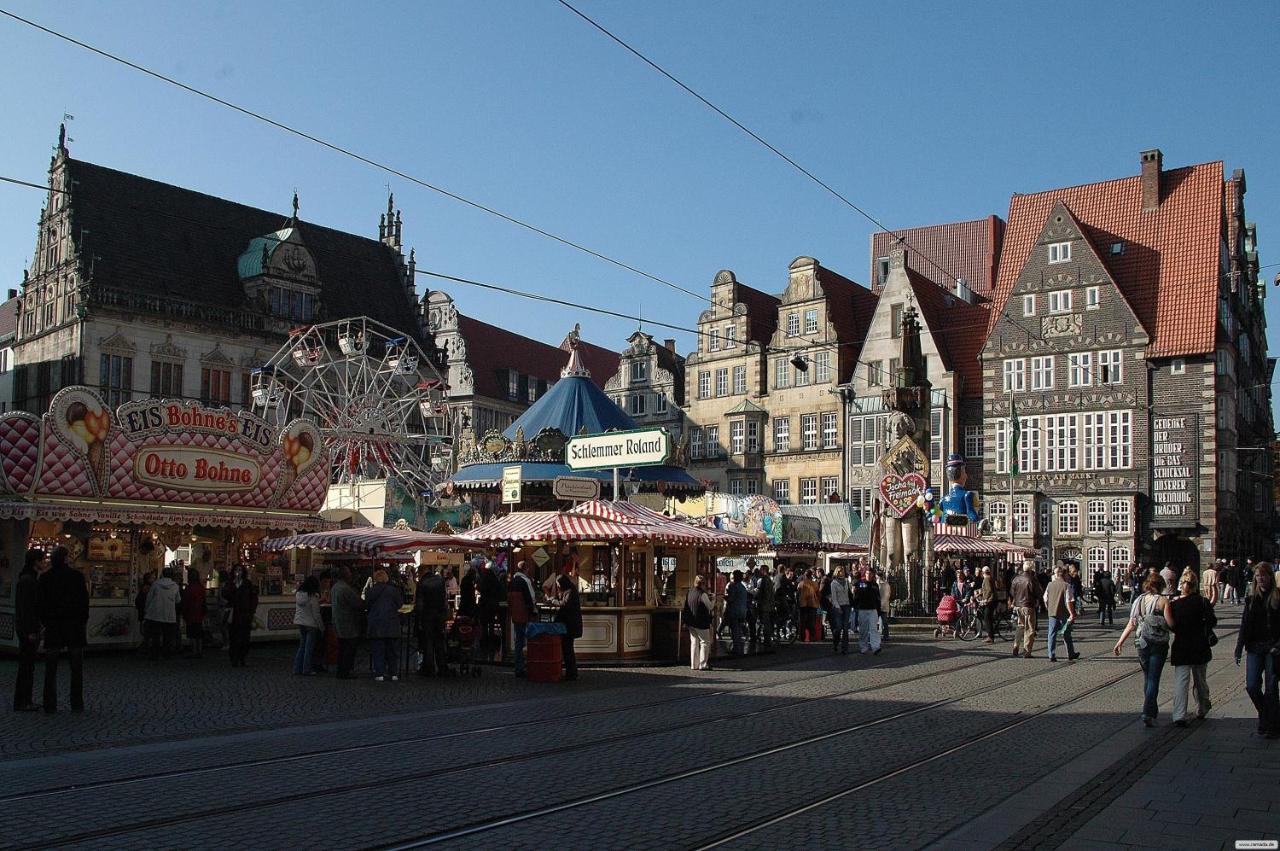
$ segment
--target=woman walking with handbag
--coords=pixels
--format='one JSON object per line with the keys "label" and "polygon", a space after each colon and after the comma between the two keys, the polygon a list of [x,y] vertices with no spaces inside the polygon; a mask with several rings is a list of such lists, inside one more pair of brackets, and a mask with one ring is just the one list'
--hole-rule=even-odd
{"label": "woman walking with handbag", "polygon": [[1119,656],[1123,646],[1131,634],[1136,633],[1135,644],[1140,665],[1144,673],[1144,701],[1141,719],[1147,727],[1153,727],[1158,713],[1158,697],[1160,677],[1168,654],[1169,638],[1168,625],[1164,616],[1168,602],[1163,595],[1165,580],[1157,573],[1151,573],[1144,582],[1142,595],[1133,602],[1129,619],[1113,650],[1114,655]]}
{"label": "woman walking with handbag", "polygon": [[1269,563],[1260,563],[1256,566],[1252,593],[1243,599],[1244,610],[1234,655],[1235,663],[1239,665],[1243,654],[1247,654],[1246,689],[1258,713],[1258,733],[1272,739],[1280,737],[1280,693],[1277,678],[1280,673],[1280,593]]}
{"label": "woman walking with handbag", "polygon": [[1200,594],[1198,577],[1192,569],[1185,568],[1179,581],[1180,596],[1172,601],[1165,609],[1165,619],[1173,634],[1170,662],[1174,668],[1173,722],[1179,727],[1187,726],[1188,689],[1194,689],[1198,709],[1197,718],[1204,719],[1211,707],[1206,671],[1212,655],[1210,647],[1218,641],[1213,631],[1216,621],[1212,605]]}

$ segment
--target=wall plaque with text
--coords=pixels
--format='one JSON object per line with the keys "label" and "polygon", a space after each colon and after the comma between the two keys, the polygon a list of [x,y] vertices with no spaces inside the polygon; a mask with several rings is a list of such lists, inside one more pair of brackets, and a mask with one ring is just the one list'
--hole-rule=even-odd
{"label": "wall plaque with text", "polygon": [[1198,491],[1200,445],[1197,413],[1159,414],[1152,419],[1151,487],[1150,494],[1152,505],[1152,526],[1162,528],[1194,527],[1199,522],[1200,508]]}

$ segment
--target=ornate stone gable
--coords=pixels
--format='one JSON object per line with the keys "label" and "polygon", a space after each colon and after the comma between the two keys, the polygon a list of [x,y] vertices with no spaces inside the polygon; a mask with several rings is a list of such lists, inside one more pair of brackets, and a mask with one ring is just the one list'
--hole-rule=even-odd
{"label": "ornate stone gable", "polygon": [[131,355],[136,352],[137,347],[121,330],[117,329],[116,331],[99,341],[99,348],[101,351],[115,354]]}
{"label": "ornate stone gable", "polygon": [[153,358],[169,359],[176,361],[181,361],[186,358],[187,350],[173,343],[172,334],[166,334],[163,342],[150,345],[150,352]]}

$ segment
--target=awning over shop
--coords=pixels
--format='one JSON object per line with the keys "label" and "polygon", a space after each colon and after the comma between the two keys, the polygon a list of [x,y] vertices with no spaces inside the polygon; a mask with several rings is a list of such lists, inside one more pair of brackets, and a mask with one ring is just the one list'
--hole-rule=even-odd
{"label": "awning over shop", "polygon": [[274,551],[290,549],[312,549],[351,553],[359,555],[374,556],[384,553],[415,549],[442,548],[476,548],[480,543],[468,537],[374,527],[364,527],[311,533],[264,540],[262,546],[263,550]]}
{"label": "awning over shop", "polygon": [[759,545],[758,539],[732,533],[690,525],[665,516],[635,503],[597,500],[585,503],[565,512],[544,511],[514,512],[468,532],[469,537],[491,542],[504,541],[583,541],[588,540],[633,541],[751,551]]}
{"label": "awning over shop", "polygon": [[989,540],[961,535],[935,535],[933,539],[933,548],[936,553],[982,555],[1002,555],[1013,554],[1024,555],[1030,552],[1026,547],[1002,541]]}
{"label": "awning over shop", "polygon": [[484,542],[517,541],[643,540],[649,537],[649,529],[642,524],[550,511],[515,512],[468,531],[468,536]]}
{"label": "awning over shop", "polygon": [[662,542],[700,545],[709,547],[752,548],[760,546],[760,538],[691,524],[662,514],[635,502],[594,500],[576,506],[569,513],[591,514],[625,521],[643,523],[657,530]]}
{"label": "awning over shop", "polygon": [[231,508],[222,506],[125,504],[76,500],[60,501],[48,500],[0,502],[0,518],[142,525],[147,526],[192,526],[197,525],[217,527],[309,531],[330,528],[333,524],[312,513],[288,512]]}

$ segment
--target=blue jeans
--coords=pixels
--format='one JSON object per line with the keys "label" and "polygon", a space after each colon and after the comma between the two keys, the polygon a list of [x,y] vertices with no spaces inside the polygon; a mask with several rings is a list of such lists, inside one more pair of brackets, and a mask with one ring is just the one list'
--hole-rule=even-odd
{"label": "blue jeans", "polygon": [[832,631],[833,648],[847,653],[848,649],[851,608],[850,606],[834,606],[829,610],[829,615]]}
{"label": "blue jeans", "polygon": [[1246,657],[1246,690],[1258,713],[1258,726],[1260,730],[1280,730],[1280,692],[1278,685],[1277,657],[1269,653],[1249,652]]}
{"label": "blue jeans", "polygon": [[1050,615],[1048,619],[1048,635],[1047,639],[1048,649],[1048,655],[1050,659],[1055,659],[1057,642],[1060,637],[1065,641],[1069,658],[1075,654],[1074,644],[1071,634],[1072,623],[1067,619],[1059,619]]}
{"label": "blue jeans", "polygon": [[1144,701],[1142,714],[1144,718],[1155,720],[1158,714],[1158,699],[1160,678],[1168,653],[1168,643],[1157,644],[1138,649],[1138,657],[1140,666],[1144,673]]}
{"label": "blue jeans", "polygon": [[297,675],[312,672],[316,666],[314,664],[314,654],[320,638],[320,631],[311,627],[299,626],[299,642],[293,665],[293,673]]}
{"label": "blue jeans", "polygon": [[398,676],[398,638],[371,638],[372,662],[375,676]]}
{"label": "blue jeans", "polygon": [[521,623],[513,623],[514,643],[514,671],[516,675],[523,675],[526,671],[525,657],[526,635],[527,624]]}

